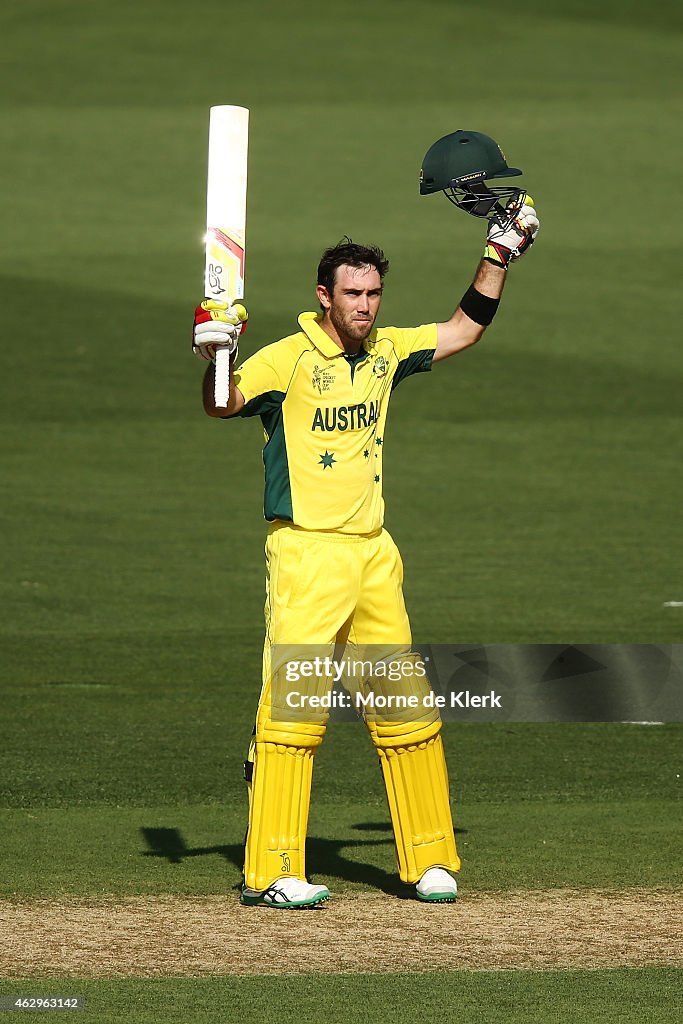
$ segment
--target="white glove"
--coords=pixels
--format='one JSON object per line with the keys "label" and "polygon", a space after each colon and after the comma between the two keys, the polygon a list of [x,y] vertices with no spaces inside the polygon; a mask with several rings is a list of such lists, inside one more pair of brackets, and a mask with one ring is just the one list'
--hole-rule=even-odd
{"label": "white glove", "polygon": [[[532,245],[538,232],[540,223],[535,210],[533,199],[528,194],[514,219],[506,227],[507,217],[499,214],[490,221],[484,254],[484,258],[506,269],[511,261],[519,259]],[[507,206],[510,211],[511,204]]]}
{"label": "white glove", "polygon": [[193,353],[201,359],[209,361],[214,359],[217,348],[227,348],[231,354],[236,351],[240,335],[244,331],[248,317],[246,309],[240,302],[230,306],[226,303],[205,300],[195,308],[192,342]]}

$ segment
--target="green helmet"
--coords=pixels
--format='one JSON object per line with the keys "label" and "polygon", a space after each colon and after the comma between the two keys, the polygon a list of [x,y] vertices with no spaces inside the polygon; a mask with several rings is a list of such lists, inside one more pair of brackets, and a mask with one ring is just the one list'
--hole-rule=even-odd
{"label": "green helmet", "polygon": [[505,203],[501,204],[499,200],[519,199],[524,190],[510,186],[491,188],[485,184],[486,180],[522,175],[521,169],[508,166],[505,156],[496,142],[488,136],[479,132],[459,130],[440,139],[431,146],[424,158],[420,175],[420,194],[425,196],[442,190],[451,202],[475,216],[489,218],[503,212]]}

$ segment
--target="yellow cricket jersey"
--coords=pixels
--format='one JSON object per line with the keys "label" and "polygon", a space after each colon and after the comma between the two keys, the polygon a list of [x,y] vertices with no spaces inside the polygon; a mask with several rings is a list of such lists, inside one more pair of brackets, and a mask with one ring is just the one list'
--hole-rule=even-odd
{"label": "yellow cricket jersey", "polygon": [[264,427],[265,519],[288,521],[309,530],[364,534],[378,530],[383,524],[382,455],[390,394],[400,381],[414,373],[430,370],[437,339],[436,323],[409,329],[390,327],[373,329],[356,356],[347,356],[321,328],[318,314],[305,312],[298,319],[301,331],[259,350],[236,370],[234,380],[245,400],[240,416],[260,415]]}

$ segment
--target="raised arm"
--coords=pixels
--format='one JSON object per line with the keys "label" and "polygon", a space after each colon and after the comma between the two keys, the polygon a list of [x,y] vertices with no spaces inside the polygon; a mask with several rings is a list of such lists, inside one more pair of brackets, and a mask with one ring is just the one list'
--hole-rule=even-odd
{"label": "raised arm", "polygon": [[509,225],[505,226],[502,218],[495,218],[489,224],[486,247],[472,284],[463,296],[457,308],[449,320],[437,324],[437,345],[433,359],[434,364],[476,343],[495,316],[505,283],[508,268],[511,262],[518,259],[531,246],[538,230],[539,224],[532,202],[528,198],[526,203]]}
{"label": "raised arm", "polygon": [[483,258],[479,265],[472,284],[461,300],[454,313],[448,321],[437,324],[437,345],[433,359],[434,363],[444,359],[476,343],[481,337],[495,314],[506,281],[506,271]]}

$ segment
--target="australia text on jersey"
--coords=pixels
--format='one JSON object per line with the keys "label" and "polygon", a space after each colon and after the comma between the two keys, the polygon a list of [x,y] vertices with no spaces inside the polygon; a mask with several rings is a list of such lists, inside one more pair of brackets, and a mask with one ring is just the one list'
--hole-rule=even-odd
{"label": "australia text on jersey", "polygon": [[348,406],[316,408],[312,424],[311,431],[340,431],[362,429],[371,426],[377,422],[379,401],[371,401],[368,405],[361,403]]}

